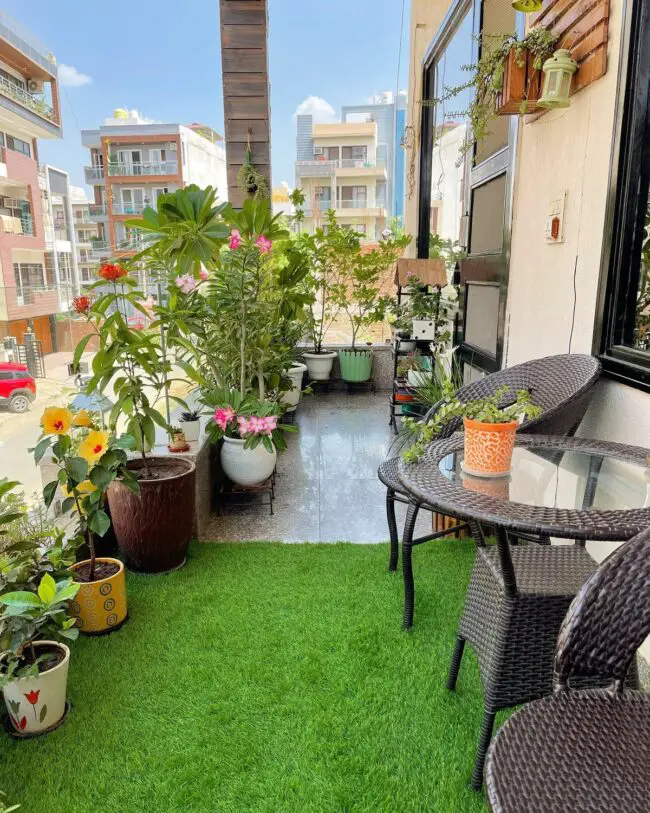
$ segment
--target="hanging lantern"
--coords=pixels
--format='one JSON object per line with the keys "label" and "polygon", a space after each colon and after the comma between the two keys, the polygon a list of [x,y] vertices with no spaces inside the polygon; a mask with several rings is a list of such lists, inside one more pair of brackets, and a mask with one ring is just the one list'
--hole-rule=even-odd
{"label": "hanging lantern", "polygon": [[512,0],[511,4],[514,10],[526,13],[536,12],[542,10],[543,6],[542,0]]}
{"label": "hanging lantern", "polygon": [[542,94],[537,103],[538,107],[549,108],[564,108],[570,105],[569,97],[572,77],[578,66],[576,62],[571,56],[570,51],[566,49],[559,49],[543,64],[544,82]]}

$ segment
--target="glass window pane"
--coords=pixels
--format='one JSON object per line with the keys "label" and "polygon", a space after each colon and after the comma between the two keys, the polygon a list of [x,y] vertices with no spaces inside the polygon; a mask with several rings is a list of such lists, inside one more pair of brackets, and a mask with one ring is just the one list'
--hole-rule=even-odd
{"label": "glass window pane", "polygon": [[634,318],[633,346],[637,349],[650,351],[650,201],[646,211],[639,277],[638,290]]}

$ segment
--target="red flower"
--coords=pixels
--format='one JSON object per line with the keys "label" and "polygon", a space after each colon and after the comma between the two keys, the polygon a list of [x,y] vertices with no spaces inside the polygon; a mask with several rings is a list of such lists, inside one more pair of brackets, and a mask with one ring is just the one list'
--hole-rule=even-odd
{"label": "red flower", "polygon": [[111,264],[107,263],[102,265],[98,273],[101,277],[107,281],[114,282],[123,277],[128,275],[127,270],[122,266],[118,264]]}
{"label": "red flower", "polygon": [[40,690],[32,690],[24,695],[27,700],[31,705],[35,705],[38,703],[40,692]]}
{"label": "red flower", "polygon": [[88,313],[90,309],[91,305],[91,299],[87,296],[80,296],[73,299],[72,308],[76,313],[84,315]]}
{"label": "red flower", "polygon": [[24,730],[27,724],[27,721],[26,716],[22,716],[24,717],[19,721],[19,726],[21,730]]}

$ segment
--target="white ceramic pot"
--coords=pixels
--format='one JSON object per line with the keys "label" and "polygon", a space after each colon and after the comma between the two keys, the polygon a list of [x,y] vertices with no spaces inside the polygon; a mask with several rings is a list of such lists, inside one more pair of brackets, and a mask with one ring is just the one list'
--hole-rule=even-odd
{"label": "white ceramic pot", "polygon": [[199,439],[200,427],[200,419],[190,421],[180,421],[179,426],[184,433],[186,441],[190,442],[194,442]]}
{"label": "white ceramic pot", "polygon": [[222,468],[230,480],[239,485],[247,486],[261,483],[270,477],[274,470],[278,453],[274,448],[272,453],[268,452],[262,443],[252,449],[244,449],[245,440],[239,439],[224,437],[220,456]]}
{"label": "white ceramic pot", "polygon": [[337,351],[328,351],[318,354],[309,352],[303,353],[310,380],[328,380],[331,372],[334,360],[337,356]]}
{"label": "white ceramic pot", "polygon": [[425,385],[431,379],[432,375],[431,371],[423,371],[409,370],[407,373],[407,378],[408,384],[412,387],[420,387]]}
{"label": "white ceramic pot", "polygon": [[56,725],[64,715],[65,709],[70,651],[64,644],[50,641],[41,641],[33,644],[36,651],[45,646],[57,647],[64,652],[64,659],[53,668],[34,677],[19,678],[8,683],[3,690],[5,704],[14,728],[21,734],[38,734]]}
{"label": "white ceramic pot", "polygon": [[435,339],[436,331],[436,324],[435,320],[413,320],[412,338],[420,340],[431,340]]}
{"label": "white ceramic pot", "polygon": [[292,389],[282,394],[281,402],[282,404],[287,406],[287,412],[294,412],[301,398],[302,392],[302,380],[304,372],[308,370],[306,364],[296,363],[284,373],[292,380]]}

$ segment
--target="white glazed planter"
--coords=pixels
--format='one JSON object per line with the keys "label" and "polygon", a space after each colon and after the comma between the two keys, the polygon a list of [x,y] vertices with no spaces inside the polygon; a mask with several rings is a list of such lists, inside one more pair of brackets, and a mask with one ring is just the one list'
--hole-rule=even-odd
{"label": "white glazed planter", "polygon": [[223,470],[229,479],[236,484],[246,486],[255,485],[263,482],[270,477],[274,470],[277,457],[275,447],[272,453],[268,452],[262,443],[252,449],[244,449],[245,440],[240,439],[224,437],[220,457]]}
{"label": "white glazed planter", "polygon": [[184,433],[185,437],[188,442],[194,442],[199,439],[200,427],[200,419],[190,421],[180,421],[179,426]]}
{"label": "white glazed planter", "polygon": [[423,371],[409,370],[407,373],[407,380],[409,385],[413,387],[420,387],[425,385],[431,379],[432,375],[431,371]]}
{"label": "white glazed planter", "polygon": [[435,320],[413,320],[412,338],[419,340],[431,340],[435,339],[436,329],[436,324]]}
{"label": "white glazed planter", "polygon": [[287,407],[287,412],[294,412],[301,398],[302,392],[302,380],[304,372],[308,370],[306,364],[296,363],[284,373],[292,380],[292,389],[284,393],[281,399],[281,403]]}
{"label": "white glazed planter", "polygon": [[58,724],[64,715],[65,711],[70,650],[64,644],[50,641],[41,641],[34,644],[36,651],[45,645],[59,647],[65,654],[64,659],[53,668],[34,677],[19,678],[8,683],[3,690],[4,699],[10,719],[16,731],[22,734],[38,734]]}
{"label": "white glazed planter", "polygon": [[337,355],[337,351],[328,351],[320,354],[307,352],[303,353],[310,380],[328,380],[331,372],[334,360]]}

